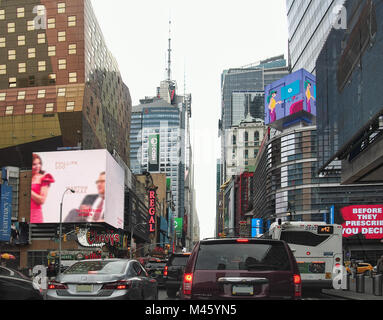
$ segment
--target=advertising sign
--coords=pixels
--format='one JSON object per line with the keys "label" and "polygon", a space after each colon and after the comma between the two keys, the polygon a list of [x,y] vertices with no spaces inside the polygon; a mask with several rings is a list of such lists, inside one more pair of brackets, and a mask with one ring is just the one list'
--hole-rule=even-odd
{"label": "advertising sign", "polygon": [[252,219],[251,222],[251,235],[252,237],[256,237],[262,234],[263,234],[263,219]]}
{"label": "advertising sign", "polygon": [[0,241],[6,242],[10,241],[11,235],[11,229],[12,207],[12,187],[7,185],[7,183],[0,184]]}
{"label": "advertising sign", "polygon": [[344,223],[342,224],[343,230],[343,237],[346,238],[356,235],[362,235],[366,239],[383,239],[383,205],[362,205],[358,206],[351,206],[345,207],[340,210]]}
{"label": "advertising sign", "polygon": [[154,189],[150,189],[152,190],[149,190],[149,197],[148,195],[149,202],[148,206],[149,210],[149,232],[151,233],[155,232],[156,220],[156,199],[157,197],[156,192]]}
{"label": "advertising sign", "polygon": [[265,124],[267,125],[301,111],[305,111],[316,116],[316,80],[315,76],[311,74],[304,69],[301,69],[267,86],[265,90]]}
{"label": "advertising sign", "polygon": [[155,134],[157,135],[149,135],[149,146],[148,150],[149,166],[149,172],[156,172],[160,170],[159,159],[159,148],[160,138],[159,134]]}
{"label": "advertising sign", "polygon": [[181,218],[175,218],[174,221],[174,227],[176,231],[176,235],[179,237],[183,236],[182,235],[183,225],[183,219]]}
{"label": "advertising sign", "polygon": [[[60,223],[60,205],[62,202],[62,222],[67,223],[90,222],[105,222],[116,228],[123,228],[124,216],[124,171],[106,150],[86,150],[82,151],[66,151],[34,153],[32,163],[31,208],[31,223]],[[73,189],[74,193],[68,191]]]}

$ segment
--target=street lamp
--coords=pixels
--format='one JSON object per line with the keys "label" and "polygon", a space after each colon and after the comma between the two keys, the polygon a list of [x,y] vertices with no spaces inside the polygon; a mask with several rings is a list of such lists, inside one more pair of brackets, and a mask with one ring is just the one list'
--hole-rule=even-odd
{"label": "street lamp", "polygon": [[69,191],[72,193],[76,193],[75,192],[74,190],[70,188],[66,188],[66,189],[63,194],[62,197],[60,205],[60,214],[59,231],[59,276],[61,273],[61,260],[62,242],[62,209],[64,196],[68,190]]}

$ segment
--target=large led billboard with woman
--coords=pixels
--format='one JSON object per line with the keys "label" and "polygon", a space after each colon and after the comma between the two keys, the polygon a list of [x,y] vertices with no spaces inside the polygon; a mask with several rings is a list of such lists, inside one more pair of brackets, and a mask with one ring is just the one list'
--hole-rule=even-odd
{"label": "large led billboard with woman", "polygon": [[[58,223],[60,219],[60,204],[62,200],[62,222],[72,223],[83,222],[105,222],[117,228],[123,228],[124,196],[124,171],[106,150],[87,150],[85,151],[67,151],[34,153],[32,164],[31,205],[31,223]],[[64,195],[69,188],[75,193],[68,192]]]}

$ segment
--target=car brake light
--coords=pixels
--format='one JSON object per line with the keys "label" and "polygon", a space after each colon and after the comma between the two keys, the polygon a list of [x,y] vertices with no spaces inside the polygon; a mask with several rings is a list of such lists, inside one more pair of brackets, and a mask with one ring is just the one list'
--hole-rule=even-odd
{"label": "car brake light", "polygon": [[247,239],[237,239],[236,241],[239,243],[248,243],[249,240]]}
{"label": "car brake light", "polygon": [[311,255],[311,252],[307,251],[306,254],[307,255]]}
{"label": "car brake light", "polygon": [[48,289],[54,290],[67,289],[68,289],[67,285],[61,283],[55,282],[49,282],[48,287]]}
{"label": "car brake light", "polygon": [[168,266],[165,266],[163,274],[165,276],[169,275],[168,274]]}
{"label": "car brake light", "polygon": [[300,298],[302,294],[301,287],[301,276],[296,274],[294,274],[293,277],[294,291],[294,295],[296,298]]}
{"label": "car brake light", "polygon": [[193,274],[191,273],[186,273],[184,274],[183,289],[183,293],[185,296],[190,295],[191,295],[192,288]]}
{"label": "car brake light", "polygon": [[128,281],[119,281],[112,283],[108,283],[103,285],[102,289],[109,290],[123,290],[127,289],[131,287],[131,281],[127,280]]}

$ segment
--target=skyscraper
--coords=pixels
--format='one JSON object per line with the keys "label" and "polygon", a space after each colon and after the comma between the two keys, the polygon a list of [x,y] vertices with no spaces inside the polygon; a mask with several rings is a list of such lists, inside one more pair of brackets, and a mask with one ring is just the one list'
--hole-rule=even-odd
{"label": "skyscraper", "polygon": [[107,48],[101,31],[93,11],[90,0],[32,1],[4,1],[0,3],[0,166],[31,167],[31,153],[39,151],[53,151],[60,147],[76,147],[82,149],[108,149],[109,153],[117,152],[126,164],[129,161],[129,123],[131,108],[131,100],[128,87],[123,83],[116,61]]}

